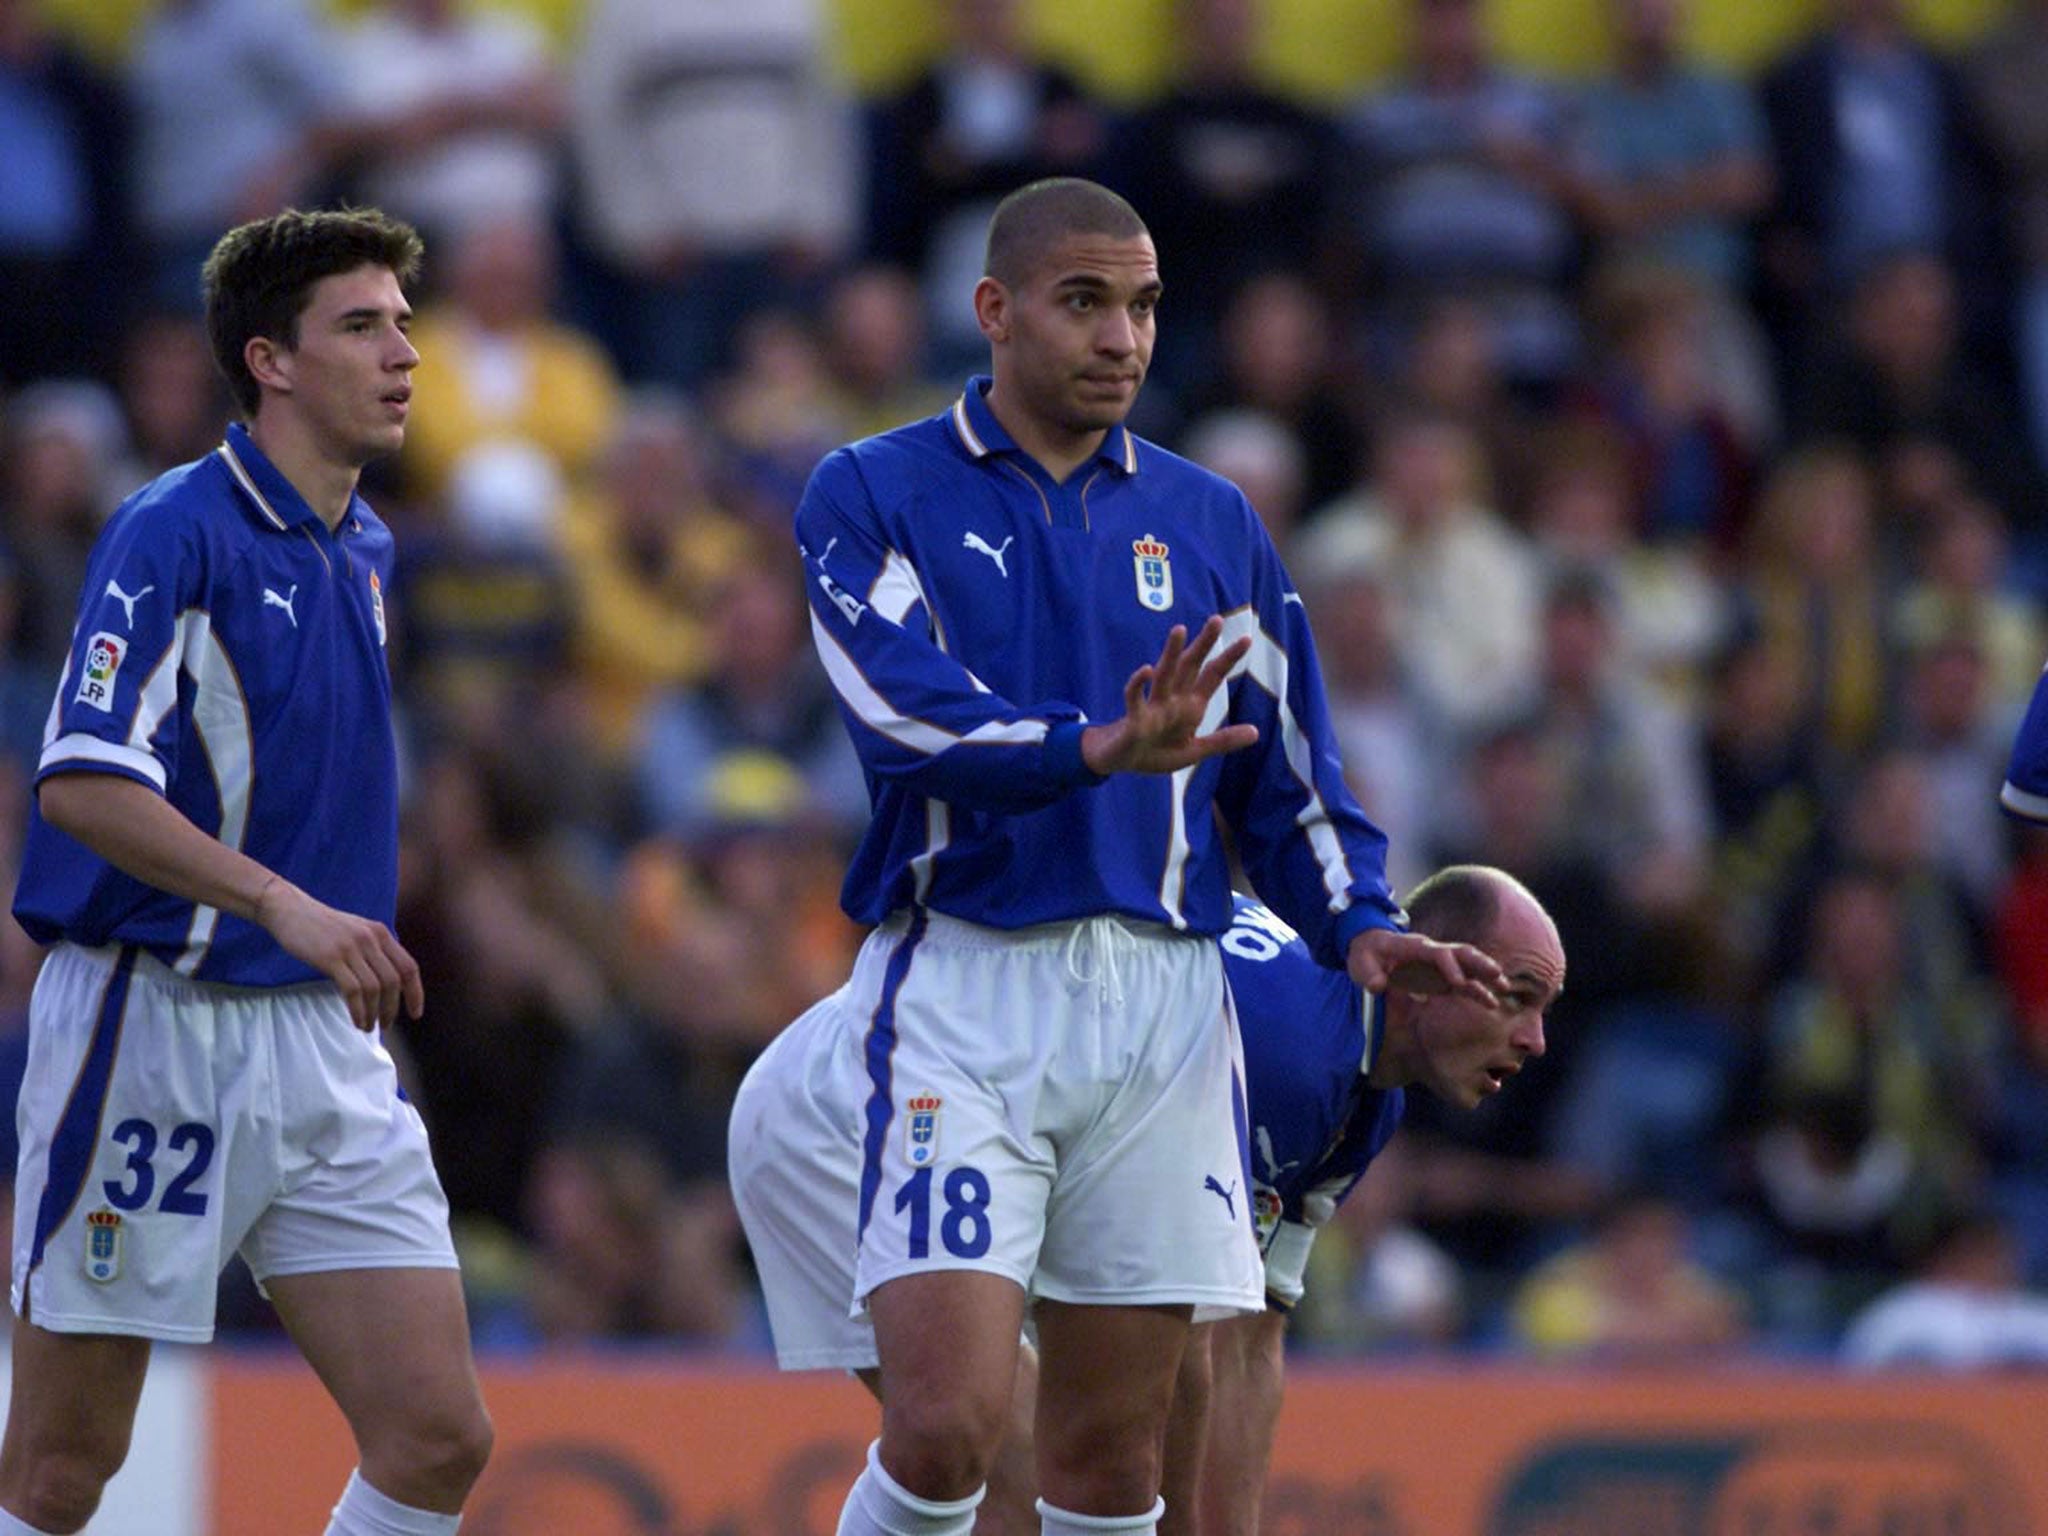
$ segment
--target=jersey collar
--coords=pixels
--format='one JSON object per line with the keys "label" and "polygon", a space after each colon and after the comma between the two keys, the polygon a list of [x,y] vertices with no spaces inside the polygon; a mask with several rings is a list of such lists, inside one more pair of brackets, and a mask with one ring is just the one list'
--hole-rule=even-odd
{"label": "jersey collar", "polygon": [[262,522],[283,532],[301,523],[320,520],[318,515],[255,443],[243,423],[231,423],[221,446],[217,451],[229,473]]}
{"label": "jersey collar", "polygon": [[[995,453],[1023,452],[993,414],[985,399],[993,379],[985,375],[972,376],[949,412],[950,426],[959,444],[970,457],[979,460]],[[1127,475],[1136,475],[1138,468],[1136,441],[1120,422],[1109,429],[1095,456]]]}

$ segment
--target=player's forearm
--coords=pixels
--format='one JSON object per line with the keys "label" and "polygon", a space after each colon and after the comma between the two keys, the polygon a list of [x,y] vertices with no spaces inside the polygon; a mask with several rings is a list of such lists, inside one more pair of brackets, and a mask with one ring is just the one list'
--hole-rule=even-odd
{"label": "player's forearm", "polygon": [[253,921],[265,886],[281,877],[206,833],[148,786],[118,775],[100,772],[71,772],[47,777],[38,788],[39,805],[45,820],[133,878],[162,891]]}

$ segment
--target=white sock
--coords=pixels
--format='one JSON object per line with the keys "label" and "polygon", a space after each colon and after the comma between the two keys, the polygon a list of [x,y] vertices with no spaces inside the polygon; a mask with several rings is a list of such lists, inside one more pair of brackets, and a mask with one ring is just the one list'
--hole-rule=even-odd
{"label": "white sock", "polygon": [[44,1532],[7,1512],[4,1508],[0,1508],[0,1536],[52,1536],[52,1533]]}
{"label": "white sock", "polygon": [[455,1536],[461,1516],[423,1510],[398,1503],[366,1483],[358,1469],[352,1473],[339,1502],[335,1505],[325,1536]]}
{"label": "white sock", "polygon": [[1041,1518],[1041,1536],[1153,1536],[1165,1509],[1165,1501],[1158,1497],[1150,1510],[1142,1514],[1121,1516],[1090,1516],[1058,1509],[1041,1498],[1035,1506]]}
{"label": "white sock", "polygon": [[923,1499],[900,1487],[881,1465],[878,1440],[868,1447],[867,1466],[850,1491],[837,1528],[837,1536],[969,1536],[974,1522],[974,1512],[985,1496],[986,1486],[958,1501],[942,1502]]}

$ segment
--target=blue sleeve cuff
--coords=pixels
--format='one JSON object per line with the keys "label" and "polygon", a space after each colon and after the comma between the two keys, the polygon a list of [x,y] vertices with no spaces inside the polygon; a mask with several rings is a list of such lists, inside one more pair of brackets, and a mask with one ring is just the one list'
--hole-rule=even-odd
{"label": "blue sleeve cuff", "polygon": [[1057,783],[1066,787],[1092,787],[1105,782],[1106,777],[1088,768],[1082,758],[1081,737],[1087,723],[1080,721],[1065,721],[1050,727],[1043,745],[1048,775]]}
{"label": "blue sleeve cuff", "polygon": [[1352,941],[1360,934],[1371,929],[1405,930],[1405,915],[1368,899],[1359,899],[1336,918],[1335,929],[1339,956],[1347,956]]}

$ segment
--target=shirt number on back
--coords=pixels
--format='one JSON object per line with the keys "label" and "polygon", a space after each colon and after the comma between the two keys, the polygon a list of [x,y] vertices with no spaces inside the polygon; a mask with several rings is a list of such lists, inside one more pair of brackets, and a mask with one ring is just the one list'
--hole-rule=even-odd
{"label": "shirt number on back", "polygon": [[[948,1172],[942,1189],[946,1208],[940,1223],[940,1239],[946,1251],[955,1257],[973,1259],[986,1255],[993,1235],[986,1212],[992,1195],[986,1176],[977,1168],[963,1165]],[[900,1188],[894,1202],[895,1212],[909,1214],[908,1258],[917,1259],[929,1257],[930,1247],[932,1168],[919,1168]]]}
{"label": "shirt number on back", "polygon": [[[131,1117],[115,1127],[111,1139],[129,1148],[123,1178],[105,1180],[103,1186],[108,1203],[123,1211],[135,1211],[147,1206],[155,1190],[156,1174],[154,1162],[159,1140],[156,1127],[149,1121]],[[191,1188],[208,1170],[215,1147],[215,1134],[209,1126],[194,1121],[177,1125],[166,1139],[170,1153],[186,1153],[186,1162],[166,1187],[157,1208],[168,1214],[202,1216],[207,1208],[207,1196]]]}

